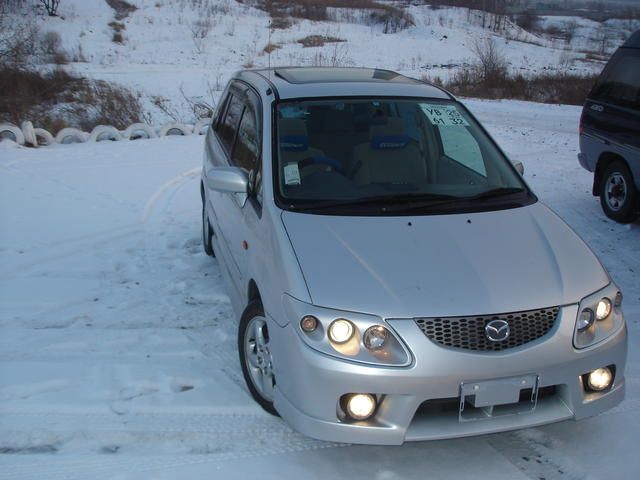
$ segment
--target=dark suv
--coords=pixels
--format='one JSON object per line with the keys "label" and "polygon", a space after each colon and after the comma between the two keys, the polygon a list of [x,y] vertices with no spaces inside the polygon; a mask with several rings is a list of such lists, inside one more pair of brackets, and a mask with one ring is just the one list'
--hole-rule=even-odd
{"label": "dark suv", "polygon": [[587,171],[594,172],[593,195],[600,196],[601,206],[608,217],[619,222],[626,223],[633,221],[640,212],[640,37],[640,30],[634,33],[625,44],[618,49],[604,69],[596,85],[589,95],[584,106],[580,122],[580,147],[579,162]]}

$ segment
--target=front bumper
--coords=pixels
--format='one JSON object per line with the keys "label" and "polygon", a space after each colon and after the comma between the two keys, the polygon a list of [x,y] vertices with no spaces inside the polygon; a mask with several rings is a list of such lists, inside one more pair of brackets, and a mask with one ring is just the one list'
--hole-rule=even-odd
{"label": "front bumper", "polygon": [[[592,416],[615,406],[624,398],[624,371],[627,347],[626,326],[602,342],[583,350],[573,349],[572,342],[578,306],[562,307],[557,323],[548,335],[523,346],[500,352],[477,352],[443,348],[428,340],[413,320],[391,320],[387,322],[408,345],[413,354],[412,365],[402,368],[359,365],[322,354],[306,346],[300,339],[293,323],[281,328],[272,337],[276,385],[274,404],[279,413],[292,427],[308,436],[324,440],[353,443],[397,445],[407,441],[441,439],[491,433]],[[430,400],[455,402],[460,396],[460,384],[532,374],[538,376],[539,388],[555,387],[552,395],[542,396],[532,412],[503,415],[460,422],[457,410],[423,413],[422,403]],[[352,393],[374,393],[382,400],[373,419],[361,422],[342,421],[338,412],[338,401],[343,394]],[[599,367],[615,365],[616,374],[612,388],[604,393],[586,393],[580,376]]]}

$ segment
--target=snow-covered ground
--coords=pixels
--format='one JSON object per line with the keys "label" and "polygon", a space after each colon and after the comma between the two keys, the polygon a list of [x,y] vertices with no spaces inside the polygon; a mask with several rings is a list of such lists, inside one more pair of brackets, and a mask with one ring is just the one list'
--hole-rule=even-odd
{"label": "snow-covered ground", "polygon": [[351,478],[355,479],[448,478],[537,479],[638,478],[640,459],[636,452],[640,437],[640,223],[624,226],[606,220],[590,191],[590,175],[579,167],[576,160],[579,108],[511,102],[467,101],[513,158],[524,161],[527,179],[542,199],[558,212],[595,250],[623,290],[630,334],[626,401],[613,410],[596,418],[483,437],[385,447],[348,446],[317,441],[298,435],[278,419],[268,416],[252,401],[243,384],[236,351],[236,326],[216,262],[201,252],[198,178],[204,138],[196,136],[26,149],[0,143],[0,479],[140,479]]}
{"label": "snow-covered ground", "polygon": [[[525,75],[558,70],[584,74],[600,71],[604,63],[589,56],[587,52],[599,52],[604,45],[604,53],[610,54],[634,28],[640,28],[640,20],[625,22],[613,20],[602,24],[577,17],[554,17],[542,19],[542,27],[556,26],[561,29],[575,22],[575,34],[571,42],[526,32],[509,22],[503,31],[495,32],[489,27],[495,17],[461,8],[432,9],[427,5],[410,5],[405,8],[415,21],[415,25],[399,32],[384,34],[382,25],[371,23],[366,12],[355,9],[329,9],[329,21],[313,21],[298,19],[287,29],[269,29],[271,19],[267,13],[244,3],[228,0],[127,0],[138,8],[123,20],[123,43],[114,43],[112,23],[116,12],[103,0],[64,0],[60,5],[58,18],[36,17],[41,32],[56,31],[62,36],[62,45],[73,61],[65,68],[84,76],[119,83],[141,93],[144,108],[151,122],[157,124],[167,121],[171,116],[180,121],[194,121],[189,102],[200,101],[215,103],[231,72],[244,67],[291,65],[365,66],[392,69],[407,75],[448,78],[455,70],[474,61],[473,44],[492,37],[512,69]],[[345,41],[307,48],[298,42],[309,35],[331,36]],[[12,25],[19,25],[32,17],[18,12],[12,20]],[[264,49],[270,42],[276,48],[269,56]],[[194,32],[202,37],[194,42]],[[158,108],[159,102],[167,108]]]}

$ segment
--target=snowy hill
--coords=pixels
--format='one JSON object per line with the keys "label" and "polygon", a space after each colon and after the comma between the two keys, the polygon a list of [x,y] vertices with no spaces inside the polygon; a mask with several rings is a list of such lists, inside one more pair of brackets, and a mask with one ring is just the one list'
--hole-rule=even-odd
{"label": "snowy hill", "polygon": [[[458,68],[474,60],[470,48],[478,39],[494,37],[512,69],[525,74],[566,69],[579,73],[598,72],[603,65],[597,53],[611,53],[633,26],[613,20],[603,24],[574,17],[551,17],[540,20],[542,29],[554,26],[560,32],[569,22],[573,31],[571,42],[549,35],[524,31],[512,22],[479,11],[460,8],[432,8],[427,5],[400,5],[414,25],[393,33],[386,33],[383,25],[371,21],[370,12],[360,9],[328,8],[326,20],[318,21],[296,18],[287,21],[288,28],[273,28],[271,15],[247,2],[240,3],[233,0],[129,0],[136,10],[120,12],[110,6],[120,4],[110,0],[62,0],[58,17],[39,16],[37,21],[41,32],[56,31],[62,36],[62,42],[72,61],[67,68],[84,76],[116,82],[140,92],[150,121],[157,123],[173,118],[184,121],[193,120],[191,104],[195,101],[215,102],[229,75],[238,68],[271,65],[351,65],[389,68],[414,77],[426,76],[446,78]],[[319,46],[306,46],[300,41],[312,35],[317,37],[311,43]],[[322,37],[340,41],[322,43]],[[21,15],[15,22],[25,21]]]}

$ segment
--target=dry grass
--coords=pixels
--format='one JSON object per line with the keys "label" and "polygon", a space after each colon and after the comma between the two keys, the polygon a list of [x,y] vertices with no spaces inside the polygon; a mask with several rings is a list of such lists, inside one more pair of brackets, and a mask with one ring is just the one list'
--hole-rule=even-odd
{"label": "dry grass", "polygon": [[575,105],[583,105],[587,96],[597,81],[599,75],[589,75],[585,76],[566,73],[546,73],[534,76],[529,76],[505,74],[502,78],[494,78],[489,82],[484,80],[481,71],[476,68],[467,68],[458,71],[449,81],[443,82],[438,78],[423,77],[423,80],[442,86],[456,95],[468,97],[496,99],[513,99],[545,103]]}
{"label": "dry grass", "polygon": [[123,20],[130,14],[137,10],[137,7],[131,4],[125,0],[106,0],[107,4],[116,11],[115,17],[117,21]]}
{"label": "dry grass", "polygon": [[124,24],[120,22],[116,21],[113,21],[108,24],[114,31],[115,32],[121,32],[125,30],[126,28]]}
{"label": "dry grass", "polygon": [[383,3],[373,0],[253,0],[248,2],[269,13],[272,18],[272,29],[283,29],[288,28],[292,25],[291,18],[297,18],[315,21],[326,21],[330,19],[326,8],[365,9],[370,11],[369,20],[372,24],[379,24],[383,26],[384,33],[393,33],[415,24],[413,18],[403,8],[387,3]]}
{"label": "dry grass", "polygon": [[321,47],[328,43],[332,43],[345,42],[346,40],[339,38],[330,36],[320,35],[310,35],[296,41],[301,44],[306,48],[309,47]]}
{"label": "dry grass", "polygon": [[112,42],[114,43],[123,44],[124,42],[124,37],[122,33],[118,31],[115,31],[112,36]]}
{"label": "dry grass", "polygon": [[6,121],[17,124],[25,120],[31,120],[35,125],[55,132],[64,127],[69,126],[80,128],[89,131],[97,124],[109,124],[122,129],[133,123],[140,121],[142,117],[142,108],[138,97],[127,89],[101,81],[93,81],[73,76],[60,68],[45,74],[37,72],[5,67],[0,69],[0,91],[4,92],[0,99],[0,121]]}
{"label": "dry grass", "polygon": [[272,17],[271,23],[270,24],[270,28],[275,30],[276,29],[282,29],[282,30],[290,28],[293,24],[292,20],[286,17]]}
{"label": "dry grass", "polygon": [[280,45],[269,42],[263,49],[263,53],[266,54],[270,54],[276,50],[280,49],[281,47]]}

